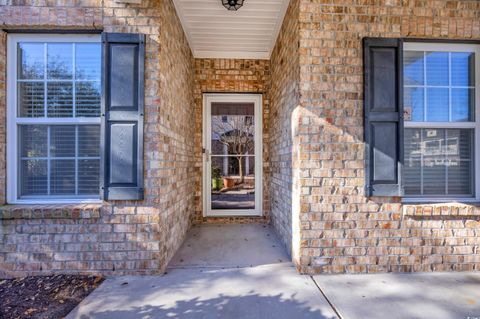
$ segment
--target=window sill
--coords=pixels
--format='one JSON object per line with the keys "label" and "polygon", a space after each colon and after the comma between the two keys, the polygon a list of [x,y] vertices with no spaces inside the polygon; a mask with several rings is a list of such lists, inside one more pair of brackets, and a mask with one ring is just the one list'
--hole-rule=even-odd
{"label": "window sill", "polygon": [[476,204],[480,206],[480,200],[475,198],[419,198],[411,197],[409,198],[402,198],[401,203],[403,204],[410,205],[437,204],[443,204],[447,205],[452,204],[456,204],[460,205],[463,204],[472,205],[476,205]]}
{"label": "window sill", "polygon": [[28,205],[24,204],[6,205],[0,206],[0,220],[13,219],[96,219],[100,218],[100,212],[103,205],[100,203],[88,204],[42,204]]}
{"label": "window sill", "polygon": [[82,198],[76,199],[46,199],[38,198],[40,199],[35,199],[29,198],[31,199],[23,199],[11,200],[13,201],[8,200],[9,205],[40,205],[44,206],[61,205],[70,205],[72,206],[90,204],[99,204],[99,205],[103,203],[103,201],[99,199],[80,199]]}
{"label": "window sill", "polygon": [[465,220],[467,219],[480,220],[480,203],[478,200],[462,201],[457,200],[455,201],[450,201],[446,200],[433,202],[432,201],[428,201],[419,202],[418,199],[414,202],[402,202],[403,206],[403,215],[406,217],[416,219],[460,219]]}

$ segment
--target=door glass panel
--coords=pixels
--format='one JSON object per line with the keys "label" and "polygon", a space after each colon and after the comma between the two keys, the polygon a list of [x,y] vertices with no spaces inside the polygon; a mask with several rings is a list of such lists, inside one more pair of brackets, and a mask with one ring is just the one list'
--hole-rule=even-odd
{"label": "door glass panel", "polygon": [[[240,210],[251,209],[255,209],[255,193],[254,156],[243,156],[239,157],[229,156],[212,156],[211,167],[212,188],[211,191],[211,209],[216,210],[232,210],[236,209]],[[243,169],[243,174],[239,172]]]}
{"label": "door glass panel", "polygon": [[212,154],[219,155],[239,155],[254,154],[254,103],[212,103],[211,131],[212,133],[211,150]]}
{"label": "door glass panel", "polygon": [[240,210],[255,209],[255,140],[254,103],[211,103],[211,148],[210,152],[211,178],[211,210]]}

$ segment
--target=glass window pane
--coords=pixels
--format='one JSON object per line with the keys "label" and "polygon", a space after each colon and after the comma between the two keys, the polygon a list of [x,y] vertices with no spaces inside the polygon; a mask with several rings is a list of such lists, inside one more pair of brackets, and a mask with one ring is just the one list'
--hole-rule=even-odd
{"label": "glass window pane", "polygon": [[75,195],[75,160],[51,160],[50,165],[50,177],[51,195]]}
{"label": "glass window pane", "polygon": [[439,195],[446,194],[446,174],[445,163],[445,129],[424,129],[422,134],[423,154],[423,195]]}
{"label": "glass window pane", "polygon": [[73,117],[73,87],[71,82],[51,82],[47,84],[47,103],[48,117]]}
{"label": "glass window pane", "polygon": [[78,127],[79,137],[78,142],[79,146],[78,156],[83,157],[95,157],[100,156],[100,125],[82,125]]}
{"label": "glass window pane", "polygon": [[44,82],[18,82],[18,113],[20,117],[44,117]]}
{"label": "glass window pane", "polygon": [[444,154],[445,148],[445,129],[422,129],[422,143],[423,155],[425,160],[437,156]]}
{"label": "glass window pane", "polygon": [[48,195],[47,160],[21,160],[20,163],[21,166],[20,171],[20,195],[24,196],[33,195]]}
{"label": "glass window pane", "polygon": [[449,61],[448,52],[426,52],[426,71],[427,79],[426,84],[430,86],[449,86],[449,77],[448,73],[449,65]]}
{"label": "glass window pane", "polygon": [[449,90],[446,88],[427,88],[427,111],[426,117],[427,121],[440,121],[449,122]]}
{"label": "glass window pane", "polygon": [[47,79],[72,79],[73,63],[73,45],[70,43],[47,43]]}
{"label": "glass window pane", "polygon": [[100,115],[101,90],[100,86],[100,82],[95,82],[92,81],[88,82],[76,82],[76,117],[99,117]]}
{"label": "glass window pane", "polygon": [[404,141],[405,145],[404,152],[404,185],[406,194],[421,194],[421,158],[423,150],[422,143],[422,136],[421,138],[422,130],[420,129],[405,129]]}
{"label": "glass window pane", "polygon": [[448,129],[446,133],[447,134],[446,147],[446,154],[449,159],[456,160],[471,160],[473,152],[473,130],[469,129]]}
{"label": "glass window pane", "polygon": [[446,195],[446,178],[445,159],[440,159],[429,158],[424,161],[423,174],[423,195]]}
{"label": "glass window pane", "polygon": [[424,87],[416,88],[406,87],[404,90],[404,106],[405,110],[410,111],[411,114],[410,121],[423,122],[424,120]]}
{"label": "glass window pane", "polygon": [[451,85],[456,86],[474,86],[475,80],[475,73],[474,69],[475,65],[475,54],[471,52],[451,52]]}
{"label": "glass window pane", "polygon": [[404,85],[424,85],[424,51],[404,51]]}
{"label": "glass window pane", "polygon": [[69,125],[51,125],[50,128],[50,157],[75,157],[75,126]]}
{"label": "glass window pane", "polygon": [[48,127],[45,125],[22,125],[19,129],[20,134],[19,138],[20,142],[20,151],[21,157],[46,157],[48,154],[47,150],[48,136]]}
{"label": "glass window pane", "polygon": [[473,183],[472,164],[470,161],[450,160],[448,163],[448,195],[471,195],[473,192]]}
{"label": "glass window pane", "polygon": [[79,160],[78,165],[78,171],[79,169],[78,176],[79,180],[78,181],[78,195],[99,195],[99,177],[100,173],[99,170],[100,164],[100,160],[98,159],[96,160]]}
{"label": "glass window pane", "polygon": [[404,172],[405,184],[405,191],[407,195],[456,195],[473,196],[473,180],[474,172],[472,163],[474,150],[473,146],[474,136],[472,129],[405,129],[405,168]]}
{"label": "glass window pane", "polygon": [[75,43],[76,75],[76,79],[91,79],[95,80],[100,79],[101,61],[101,45],[98,43]]}
{"label": "glass window pane", "polygon": [[452,121],[460,122],[461,121],[474,121],[475,98],[475,94],[474,89],[462,88],[451,88],[451,95]]}
{"label": "glass window pane", "polygon": [[44,43],[19,43],[18,46],[18,75],[17,75],[19,79],[44,79]]}
{"label": "glass window pane", "polygon": [[[101,43],[49,43],[19,43],[17,49],[18,70],[17,95],[18,117],[45,117],[60,118],[83,117],[99,117],[101,98]],[[100,143],[100,125],[69,125],[18,125],[19,147],[19,196],[44,195],[76,196],[81,195],[99,195]]]}
{"label": "glass window pane", "polygon": [[404,139],[405,143],[404,151],[405,161],[418,160],[421,158],[422,152],[422,142],[421,133],[422,135],[421,129],[405,129]]}
{"label": "glass window pane", "polygon": [[415,160],[409,159],[411,160],[405,160],[404,169],[404,180],[405,178],[404,185],[405,193],[410,194],[421,195],[421,161]]}

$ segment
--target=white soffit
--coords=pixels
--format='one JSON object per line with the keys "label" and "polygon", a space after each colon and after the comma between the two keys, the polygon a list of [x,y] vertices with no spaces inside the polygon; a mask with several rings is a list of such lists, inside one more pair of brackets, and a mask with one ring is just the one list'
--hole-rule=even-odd
{"label": "white soffit", "polygon": [[195,58],[234,58],[257,59],[269,59],[282,24],[289,0],[245,0],[243,6],[237,11],[228,11],[222,4],[222,0],[173,0],[179,17]]}

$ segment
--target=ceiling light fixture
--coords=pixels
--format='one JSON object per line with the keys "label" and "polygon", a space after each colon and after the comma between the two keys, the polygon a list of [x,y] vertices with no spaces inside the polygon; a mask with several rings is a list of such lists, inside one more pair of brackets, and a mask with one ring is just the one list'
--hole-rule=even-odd
{"label": "ceiling light fixture", "polygon": [[241,7],[243,6],[244,0],[222,0],[222,3],[224,7],[231,11],[236,11]]}

